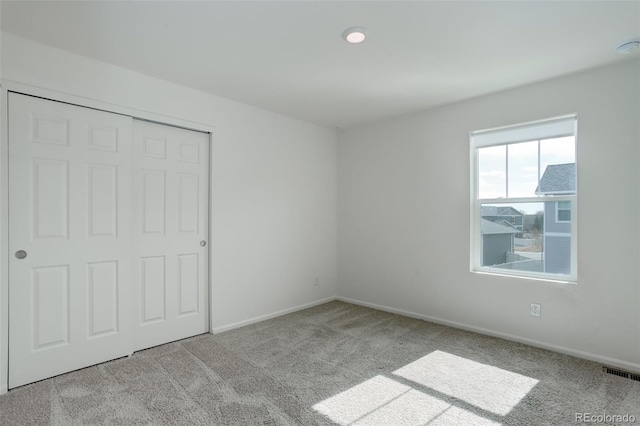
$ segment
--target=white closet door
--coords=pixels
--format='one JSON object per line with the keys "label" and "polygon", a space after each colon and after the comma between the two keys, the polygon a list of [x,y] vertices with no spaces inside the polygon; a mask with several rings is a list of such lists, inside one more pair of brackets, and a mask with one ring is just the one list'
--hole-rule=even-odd
{"label": "white closet door", "polygon": [[9,281],[10,332],[9,353],[9,388],[14,387],[130,354],[132,349],[132,310],[131,297],[132,258],[132,157],[131,148],[132,118],[11,93],[9,97]]}
{"label": "white closet door", "polygon": [[134,234],[136,238],[136,264],[134,268],[134,303],[136,314],[134,349],[138,350],[206,332],[209,328],[208,301],[208,218],[209,138],[207,134],[143,121],[134,120],[134,197],[136,201],[134,209]]}

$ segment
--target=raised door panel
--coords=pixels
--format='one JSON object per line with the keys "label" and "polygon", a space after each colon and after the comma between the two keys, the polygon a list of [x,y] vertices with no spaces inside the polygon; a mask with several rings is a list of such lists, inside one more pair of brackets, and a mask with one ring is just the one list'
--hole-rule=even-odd
{"label": "raised door panel", "polygon": [[165,256],[155,256],[153,257],[146,257],[141,259],[141,303],[140,308],[142,324],[153,322],[163,321],[166,315],[165,294],[166,289],[165,264]]}
{"label": "raised door panel", "polygon": [[93,124],[87,124],[88,132],[88,148],[94,150],[112,152],[118,152],[118,129],[115,127],[95,125]]}
{"label": "raised door panel", "polygon": [[117,181],[118,169],[116,165],[88,164],[88,215],[87,222],[89,226],[88,232],[90,237],[117,237],[118,191]]}
{"label": "raised door panel", "polygon": [[195,142],[178,142],[178,155],[177,160],[183,162],[195,163],[199,163],[200,159],[200,145]]}
{"label": "raised door panel", "polygon": [[69,146],[69,121],[67,118],[59,116],[51,116],[35,113],[30,113],[31,123],[30,129],[31,131],[31,136],[30,140],[33,142],[65,146]]}
{"label": "raised door panel", "polygon": [[142,205],[142,213],[141,217],[142,227],[142,233],[147,234],[165,235],[166,197],[165,172],[161,170],[142,170],[140,173],[140,183],[141,193],[140,201]]}
{"label": "raised door panel", "polygon": [[142,156],[147,157],[165,159],[166,157],[166,139],[162,137],[153,137],[149,136],[144,138],[142,148]]}
{"label": "raised door panel", "polygon": [[69,172],[68,161],[55,160],[40,158],[32,158],[32,164],[33,176],[31,180],[32,186],[31,190],[33,210],[32,214],[33,220],[32,232],[34,239],[67,239],[69,222]]}
{"label": "raised door panel", "polygon": [[177,174],[178,184],[178,228],[180,233],[198,233],[199,217],[199,176],[196,174]]}
{"label": "raised door panel", "polygon": [[199,253],[193,253],[178,255],[178,262],[179,278],[178,283],[179,291],[178,316],[197,314],[199,309],[199,296],[198,292],[199,278]]}
{"label": "raised door panel", "polygon": [[32,288],[31,319],[33,342],[33,351],[41,350],[68,344],[70,331],[69,292],[69,265],[32,268]]}
{"label": "raised door panel", "polygon": [[119,309],[118,302],[119,282],[117,261],[100,262],[89,263],[87,269],[88,276],[87,279],[88,293],[87,291],[88,334],[89,338],[97,338],[118,332],[118,313]]}

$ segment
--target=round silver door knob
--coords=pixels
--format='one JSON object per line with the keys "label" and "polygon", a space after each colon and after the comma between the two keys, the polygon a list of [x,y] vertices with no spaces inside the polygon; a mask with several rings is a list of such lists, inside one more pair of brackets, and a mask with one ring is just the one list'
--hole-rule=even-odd
{"label": "round silver door knob", "polygon": [[200,242],[200,246],[204,247],[207,244],[205,240],[203,240]]}
{"label": "round silver door knob", "polygon": [[15,257],[18,259],[23,259],[27,257],[27,252],[23,250],[20,250],[15,253]]}

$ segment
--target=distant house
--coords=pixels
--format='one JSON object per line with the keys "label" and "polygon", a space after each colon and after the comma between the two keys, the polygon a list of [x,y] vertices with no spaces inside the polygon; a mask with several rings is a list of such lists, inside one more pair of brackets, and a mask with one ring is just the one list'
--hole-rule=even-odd
{"label": "distant house", "polygon": [[[546,202],[544,210],[544,240],[543,244],[544,250],[543,256],[545,272],[570,274],[571,246],[571,201],[558,201],[556,202]],[[576,182],[576,174],[575,163],[567,163],[547,166],[536,191],[536,195],[568,195],[575,194]]]}
{"label": "distant house", "polygon": [[481,218],[496,223],[512,227],[518,230],[518,233],[514,236],[517,238],[522,238],[522,234],[524,229],[524,215],[513,207],[509,206],[481,206]]}
{"label": "distant house", "polygon": [[520,232],[519,230],[510,225],[497,223],[483,218],[481,220],[482,248],[482,254],[481,265],[485,266],[500,265],[508,262],[508,254],[513,253],[514,247],[514,236]]}

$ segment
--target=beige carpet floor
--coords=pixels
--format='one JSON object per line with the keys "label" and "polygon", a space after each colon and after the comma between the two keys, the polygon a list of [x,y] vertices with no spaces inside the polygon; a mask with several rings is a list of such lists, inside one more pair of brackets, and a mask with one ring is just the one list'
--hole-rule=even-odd
{"label": "beige carpet floor", "polygon": [[599,364],[520,344],[340,302],[331,303],[216,335],[201,335],[136,353],[130,358],[119,359],[15,389],[0,398],[0,425],[307,425],[352,424],[405,425],[576,425],[576,419],[604,420],[596,424],[624,424],[624,414],[640,423],[640,382],[603,373]]}

